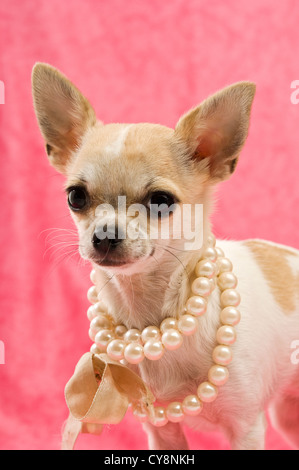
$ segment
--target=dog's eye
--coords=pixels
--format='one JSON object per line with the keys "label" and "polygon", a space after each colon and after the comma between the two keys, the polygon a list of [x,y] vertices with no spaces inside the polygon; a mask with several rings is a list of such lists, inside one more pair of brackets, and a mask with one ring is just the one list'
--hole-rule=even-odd
{"label": "dog's eye", "polygon": [[81,210],[85,208],[87,204],[87,195],[84,189],[80,187],[71,188],[68,193],[68,202],[69,206],[72,210],[77,211]]}
{"label": "dog's eye", "polygon": [[160,191],[152,194],[149,200],[147,205],[150,210],[154,215],[163,216],[169,214],[172,208],[170,207],[175,204],[175,200],[174,196],[169,193],[168,193]]}

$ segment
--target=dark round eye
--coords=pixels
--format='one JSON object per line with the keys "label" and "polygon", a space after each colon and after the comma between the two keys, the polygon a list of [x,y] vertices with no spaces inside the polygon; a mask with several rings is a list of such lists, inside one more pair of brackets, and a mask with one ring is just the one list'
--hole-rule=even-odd
{"label": "dark round eye", "polygon": [[171,212],[170,208],[173,210],[175,208],[171,208],[175,203],[175,199],[174,196],[169,193],[163,192],[164,191],[160,191],[152,194],[148,202],[148,206],[152,214],[163,216],[170,213]]}
{"label": "dark round eye", "polygon": [[70,190],[68,194],[68,202],[69,206],[72,210],[77,211],[84,209],[87,204],[87,195],[84,189],[79,187]]}

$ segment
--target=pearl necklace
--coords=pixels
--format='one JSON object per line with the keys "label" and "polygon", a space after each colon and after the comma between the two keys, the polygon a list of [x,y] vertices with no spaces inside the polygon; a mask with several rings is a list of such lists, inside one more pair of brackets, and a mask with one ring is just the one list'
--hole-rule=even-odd
{"label": "pearl necklace", "polygon": [[[155,426],[164,426],[168,421],[179,422],[183,420],[185,416],[197,416],[202,410],[204,402],[208,403],[212,402],[217,398],[219,386],[223,386],[228,381],[229,373],[227,367],[232,360],[232,352],[230,346],[236,341],[236,332],[234,326],[240,322],[240,313],[237,308],[240,303],[240,296],[236,289],[237,279],[232,271],[233,267],[231,261],[225,257],[223,250],[216,246],[216,240],[212,234],[207,238],[207,244],[201,259],[197,263],[195,269],[196,277],[191,286],[192,296],[188,298],[183,312],[178,319],[171,317],[164,319],[159,327],[150,325],[141,331],[135,328],[128,329],[123,325],[115,324],[112,316],[108,313],[106,305],[98,299],[98,292],[94,284],[88,291],[87,296],[92,305],[87,311],[87,315],[90,322],[89,336],[94,343],[90,350],[94,355],[106,352],[111,359],[122,363],[139,364],[146,358],[153,361],[159,360],[168,350],[172,351],[181,347],[183,343],[183,336],[193,335],[199,327],[198,320],[206,311],[208,298],[217,285],[221,291],[220,300],[222,309],[220,315],[221,325],[217,331],[216,336],[217,344],[212,353],[213,364],[210,368],[207,375],[208,380],[200,384],[197,389],[197,395],[187,395],[182,402],[172,402],[165,408],[161,406],[155,406],[150,416],[144,404],[138,404],[133,407],[133,414],[139,421],[144,422],[148,420]],[[91,281],[95,284],[95,274],[94,270],[90,274]]]}

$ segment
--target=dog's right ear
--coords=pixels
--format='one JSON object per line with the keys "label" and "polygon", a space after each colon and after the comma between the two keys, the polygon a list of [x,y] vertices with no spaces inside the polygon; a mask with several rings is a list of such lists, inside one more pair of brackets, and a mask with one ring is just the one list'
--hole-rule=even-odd
{"label": "dog's right ear", "polygon": [[74,85],[61,73],[53,67],[47,64],[37,63],[34,67],[32,73],[32,88],[34,107],[40,130],[45,141],[47,153],[51,164],[62,173],[66,173],[72,154],[79,146],[87,129],[96,123],[96,116],[92,107],[88,101]]}

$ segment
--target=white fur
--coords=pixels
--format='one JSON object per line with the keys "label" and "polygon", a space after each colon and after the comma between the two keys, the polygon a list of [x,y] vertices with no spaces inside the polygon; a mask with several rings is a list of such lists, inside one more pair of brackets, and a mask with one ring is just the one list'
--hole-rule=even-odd
{"label": "white fur", "polygon": [[133,125],[124,125],[119,131],[117,135],[117,138],[103,148],[103,154],[104,154],[111,159],[113,159],[121,156],[125,141],[129,131],[132,126]]}
{"label": "white fur", "polygon": [[[233,360],[229,367],[230,378],[226,385],[220,389],[219,394],[215,402],[205,405],[201,414],[197,417],[185,419],[184,424],[199,430],[222,430],[230,441],[233,449],[263,449],[266,424],[264,417],[264,410],[274,396],[287,397],[289,385],[299,378],[298,366],[291,363],[291,342],[299,338],[299,298],[296,311],[287,315],[275,301],[267,281],[249,249],[242,242],[222,241],[218,240],[217,245],[224,250],[226,256],[232,261],[235,273],[238,278],[238,290],[241,296],[240,308],[242,319],[237,328],[237,340],[233,347]],[[140,365],[139,370],[144,380],[151,388],[159,401],[167,402],[181,399],[189,393],[196,393],[197,385],[206,379],[207,371],[211,364],[212,350],[215,345],[215,337],[220,314],[219,292],[217,288],[210,297],[208,311],[200,320],[200,328],[194,337],[184,338],[184,346],[177,351],[166,353],[162,360],[156,362],[146,361]],[[168,298],[157,278],[157,291],[152,288],[147,291],[147,275],[139,279],[143,286],[139,293],[138,284],[133,284],[131,292],[124,293],[125,279],[112,280],[102,292],[102,296],[109,302],[113,310],[121,305],[116,292],[122,292],[123,310],[119,310],[120,318],[128,327],[137,326],[141,328],[149,324],[144,320],[138,325],[127,315],[126,295],[131,298],[133,308],[142,308],[146,317],[144,305],[139,305],[140,295],[147,306],[147,310],[155,310],[156,296],[167,299],[163,306],[164,316],[173,314],[174,305],[179,305],[181,301],[180,297],[185,295],[186,290],[183,283],[180,290],[175,291],[175,279],[180,279],[183,273],[177,270],[170,283]],[[186,441],[180,424],[170,423],[162,428],[156,428],[149,424],[144,426],[149,435],[149,444],[152,449],[186,449]],[[292,268],[299,274],[299,252],[293,250],[297,256]],[[299,429],[299,422],[294,422],[294,436]],[[299,389],[297,389],[295,405],[299,407]],[[114,300],[110,300],[114,292]]]}

